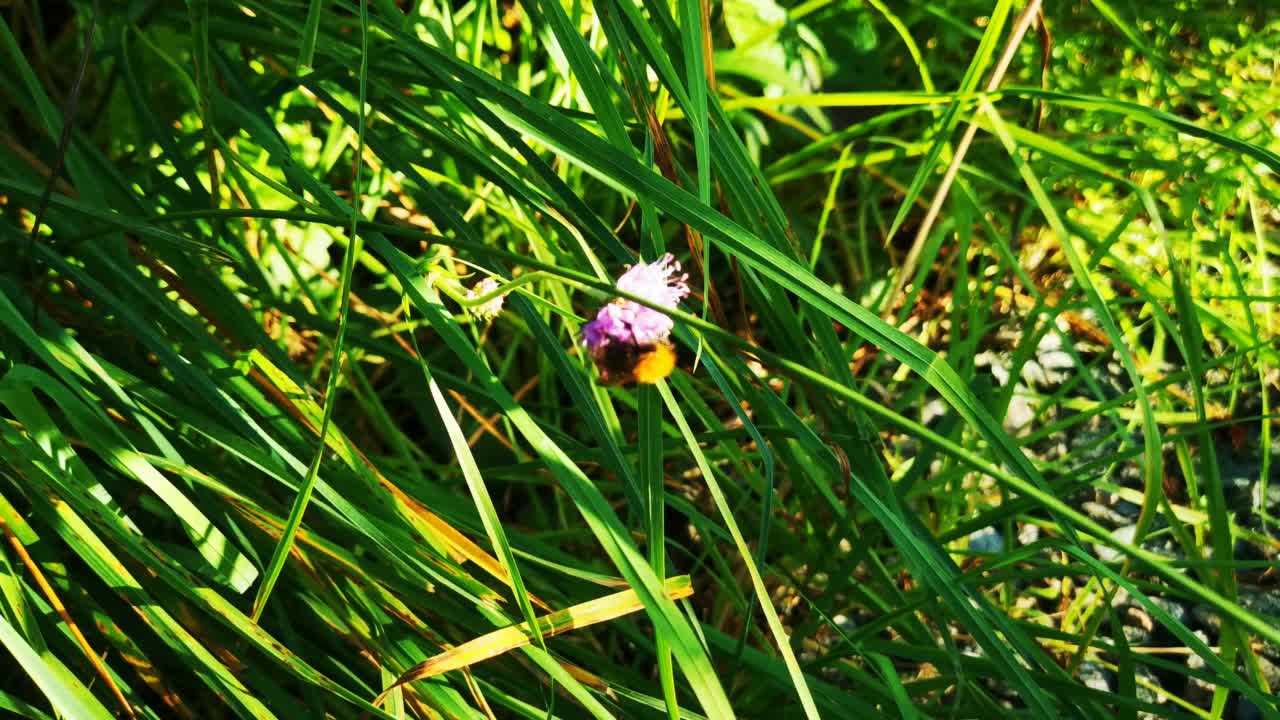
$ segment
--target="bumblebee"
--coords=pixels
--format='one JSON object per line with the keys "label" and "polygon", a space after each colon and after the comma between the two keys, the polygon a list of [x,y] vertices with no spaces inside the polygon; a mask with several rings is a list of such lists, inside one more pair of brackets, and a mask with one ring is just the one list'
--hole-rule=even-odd
{"label": "bumblebee", "polygon": [[668,341],[664,340],[653,344],[643,345],[615,342],[606,344],[593,354],[593,359],[599,370],[601,381],[606,385],[652,384],[668,377],[675,368],[677,356],[674,346]]}

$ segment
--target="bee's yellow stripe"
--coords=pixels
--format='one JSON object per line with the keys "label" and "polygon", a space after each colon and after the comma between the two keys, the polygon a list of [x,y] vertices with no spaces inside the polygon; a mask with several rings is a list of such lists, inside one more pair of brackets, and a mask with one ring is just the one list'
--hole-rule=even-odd
{"label": "bee's yellow stripe", "polygon": [[634,376],[637,383],[651,384],[663,379],[670,375],[676,365],[676,354],[674,349],[671,345],[664,343],[659,343],[650,351],[641,356],[634,367]]}

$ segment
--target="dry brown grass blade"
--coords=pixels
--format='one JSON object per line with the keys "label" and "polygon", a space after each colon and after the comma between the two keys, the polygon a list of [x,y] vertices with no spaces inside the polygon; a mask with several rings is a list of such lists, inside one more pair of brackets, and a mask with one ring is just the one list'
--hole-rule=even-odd
{"label": "dry brown grass blade", "polygon": [[128,717],[136,720],[136,716],[132,708],[100,659],[89,644],[87,639],[69,613],[57,594],[23,544],[5,521],[0,517],[0,529],[34,580],[47,601],[66,625],[95,671],[109,689]]}

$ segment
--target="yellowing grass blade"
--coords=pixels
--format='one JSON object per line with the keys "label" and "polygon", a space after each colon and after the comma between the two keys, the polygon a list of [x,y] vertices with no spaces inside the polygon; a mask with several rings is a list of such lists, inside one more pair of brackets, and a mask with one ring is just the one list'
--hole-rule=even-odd
{"label": "yellowing grass blade", "polygon": [[[521,623],[497,630],[447,650],[409,669],[392,685],[384,690],[372,703],[378,706],[389,692],[405,684],[469,666],[530,644],[533,634],[528,623]],[[633,590],[627,590],[579,604],[538,618],[538,629],[543,637],[554,635],[606,621],[642,610],[644,606]],[[673,601],[691,596],[693,591],[689,577],[685,575],[668,579],[664,585],[665,594]]]}

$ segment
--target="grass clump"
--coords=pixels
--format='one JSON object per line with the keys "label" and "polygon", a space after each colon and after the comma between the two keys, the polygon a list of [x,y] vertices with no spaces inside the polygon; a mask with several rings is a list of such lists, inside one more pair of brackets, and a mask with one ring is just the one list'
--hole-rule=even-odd
{"label": "grass clump", "polygon": [[[1263,4],[1188,1],[1168,10],[1107,3],[693,2],[207,2],[11,3],[0,9],[0,259],[0,658],[0,708],[19,717],[978,717],[1278,717],[1279,654],[1274,409],[1277,386],[1278,13]],[[617,277],[670,251],[689,276],[678,293]],[[604,328],[658,327],[651,336],[581,342],[601,308],[620,314]],[[602,383],[670,342],[678,368],[653,359],[643,384]]]}

